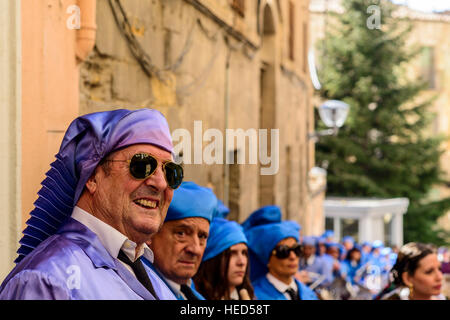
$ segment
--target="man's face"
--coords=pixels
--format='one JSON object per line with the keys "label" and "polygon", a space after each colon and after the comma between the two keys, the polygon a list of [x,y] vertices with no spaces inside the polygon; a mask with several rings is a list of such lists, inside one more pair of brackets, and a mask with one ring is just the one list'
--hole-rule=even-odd
{"label": "man's face", "polygon": [[339,259],[339,249],[335,247],[329,247],[327,251],[327,253],[331,256],[336,259]]}
{"label": "man's face", "polygon": [[357,261],[359,261],[361,258],[361,252],[357,250],[354,250],[350,255],[350,260]]}
{"label": "man's face", "polygon": [[326,253],[326,248],[325,244],[321,243],[318,245],[319,251],[319,255],[322,255]]}
{"label": "man's face", "polygon": [[174,192],[167,184],[162,167],[162,162],[171,161],[171,153],[149,144],[136,144],[113,153],[109,156],[107,160],[129,160],[137,153],[149,153],[158,160],[158,167],[152,175],[143,180],[137,180],[130,174],[128,162],[107,162],[108,170],[101,166],[97,167],[94,174],[87,183],[86,187],[92,195],[92,214],[109,224],[135,242],[139,244],[149,240],[160,228],[164,220]]}
{"label": "man's face", "polygon": [[308,258],[314,254],[315,254],[315,246],[311,245],[304,245],[303,252],[303,253],[306,259],[307,258]]}
{"label": "man's face", "polygon": [[344,248],[348,251],[352,249],[354,245],[354,243],[350,241],[345,241],[344,244]]}
{"label": "man's face", "polygon": [[152,239],[150,246],[154,254],[154,264],[167,278],[179,284],[186,284],[196,273],[201,262],[206,245],[209,232],[209,221],[199,216],[171,221],[166,221],[161,229]]}
{"label": "man's face", "polygon": [[[284,259],[280,259],[273,255],[270,256],[268,266],[269,272],[277,278],[283,281],[283,279],[289,279],[294,276],[298,269],[299,265],[299,257],[292,251],[290,251],[289,256]],[[280,241],[277,245],[286,245],[289,247],[291,247],[298,243],[295,238],[287,238]]]}

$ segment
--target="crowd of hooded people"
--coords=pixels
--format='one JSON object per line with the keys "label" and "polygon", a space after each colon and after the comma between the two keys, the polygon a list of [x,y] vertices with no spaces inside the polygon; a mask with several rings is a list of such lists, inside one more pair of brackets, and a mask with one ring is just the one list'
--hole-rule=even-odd
{"label": "crowd of hooded people", "polygon": [[436,251],[432,246],[418,243],[410,243],[397,250],[384,247],[380,241],[358,244],[350,237],[344,237],[341,243],[336,243],[330,230],[319,237],[302,236],[301,227],[296,221],[283,220],[280,208],[274,205],[260,208],[252,213],[241,223],[227,219],[230,210],[219,200],[211,189],[183,179],[183,167],[173,161],[173,148],[167,121],[161,113],[152,109],[129,110],[121,109],[84,115],[74,120],[65,134],[60,150],[46,175],[21,240],[15,267],[0,286],[0,299],[133,299],[156,300],[301,300],[366,298],[371,299],[441,299],[442,274]]}
{"label": "crowd of hooded people", "polygon": [[[325,299],[392,299],[399,296],[392,294],[403,288],[401,299],[408,299],[418,298],[441,299],[445,298],[441,293],[443,277],[435,248],[429,245],[418,243],[408,243],[400,248],[384,246],[382,241],[378,240],[371,242],[366,241],[361,244],[356,243],[352,236],[344,236],[340,242],[336,242],[332,231],[328,230],[322,236],[314,237],[302,237],[303,252],[300,262],[299,272],[297,278],[313,287],[319,296]],[[412,247],[416,248],[415,251],[420,258],[429,255],[431,265],[426,261],[422,261],[420,266],[426,269],[430,276],[428,286],[430,295],[421,295],[421,287],[414,292],[414,284],[401,281],[398,275],[409,272],[415,274],[418,266],[417,262],[413,269],[410,262],[413,257],[405,253]]]}

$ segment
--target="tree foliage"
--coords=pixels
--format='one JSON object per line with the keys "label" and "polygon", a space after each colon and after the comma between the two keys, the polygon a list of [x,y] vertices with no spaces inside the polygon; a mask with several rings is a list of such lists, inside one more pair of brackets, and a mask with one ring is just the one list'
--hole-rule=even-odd
{"label": "tree foliage", "polygon": [[[427,129],[434,116],[430,109],[433,98],[424,98],[420,93],[428,86],[424,81],[407,77],[406,71],[409,64],[420,51],[419,47],[406,46],[406,42],[412,27],[407,22],[392,18],[393,5],[387,1],[359,0],[343,0],[344,14],[330,14],[325,40],[319,46],[321,55],[319,75],[322,83],[321,98],[341,100],[351,105],[347,121],[336,136],[324,137],[317,143],[316,153],[317,163],[328,170],[328,195],[355,197],[375,197],[379,198],[406,197],[410,200],[409,212],[404,216],[405,240],[431,242],[440,245],[444,243],[447,234],[435,226],[436,219],[450,208],[450,199],[431,203],[425,203],[430,190],[443,182],[439,162],[442,152],[441,147],[442,137],[426,135]],[[367,10],[370,5],[379,5],[382,28],[369,28],[367,23],[370,16]],[[317,121],[317,128],[324,125]]]}

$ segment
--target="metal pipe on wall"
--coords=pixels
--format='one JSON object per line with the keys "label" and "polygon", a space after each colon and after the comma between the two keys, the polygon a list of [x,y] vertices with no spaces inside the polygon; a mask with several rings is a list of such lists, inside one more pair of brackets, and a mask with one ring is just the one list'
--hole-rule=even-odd
{"label": "metal pipe on wall", "polygon": [[[227,52],[225,71],[225,91],[224,95],[225,117],[225,127],[224,129],[226,133],[229,123],[229,114],[230,110],[229,99],[229,76],[230,68],[231,48],[228,47]],[[224,204],[229,208],[229,199],[230,177],[230,169],[227,159],[228,159],[230,150],[226,150],[226,143],[224,147],[225,148],[224,157],[225,158],[224,165]]]}
{"label": "metal pipe on wall", "polygon": [[80,9],[81,19],[80,27],[77,31],[76,40],[76,54],[77,62],[80,63],[84,61],[93,49],[95,44],[96,36],[96,0],[78,0],[77,3]]}

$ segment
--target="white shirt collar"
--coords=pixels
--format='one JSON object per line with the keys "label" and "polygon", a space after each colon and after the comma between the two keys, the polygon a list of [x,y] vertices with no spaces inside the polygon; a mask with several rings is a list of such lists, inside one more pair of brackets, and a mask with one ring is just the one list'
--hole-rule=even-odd
{"label": "white shirt collar", "polygon": [[100,241],[111,256],[117,259],[120,249],[129,257],[132,262],[143,255],[148,260],[153,263],[154,257],[153,253],[149,247],[144,242],[140,251],[135,258],[135,251],[137,244],[129,239],[116,229],[77,206],[75,206],[72,213],[71,217],[84,225],[97,235]]}
{"label": "white shirt collar", "polygon": [[266,276],[267,280],[280,292],[284,294],[289,300],[291,299],[288,293],[286,293],[286,290],[290,288],[295,289],[293,290],[298,291],[298,288],[296,283],[292,277],[292,279],[291,283],[288,285],[283,282],[279,280],[274,276],[270,273],[267,273]]}
{"label": "white shirt collar", "polygon": [[240,300],[240,299],[237,289],[235,288],[230,294],[230,299],[233,300]]}
{"label": "white shirt collar", "polygon": [[[173,290],[177,293],[181,295],[187,300],[187,298],[181,291],[181,285],[169,279],[164,276],[163,277],[164,279],[167,283],[172,289]],[[190,288],[193,280],[189,279],[187,284]]]}
{"label": "white shirt collar", "polygon": [[308,266],[313,264],[315,260],[315,254],[313,254],[308,258],[306,259],[306,263]]}

